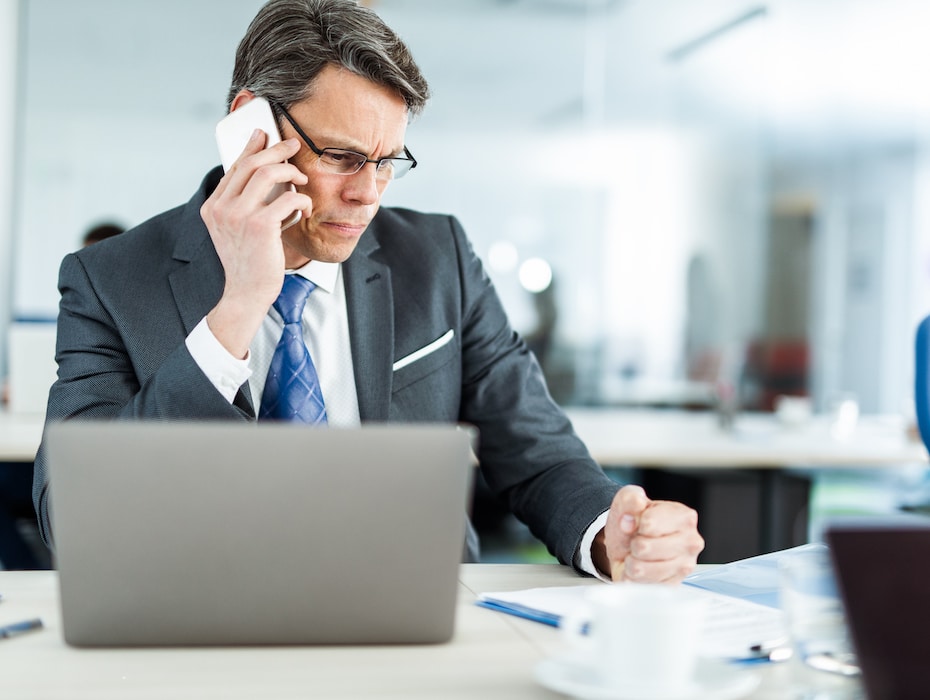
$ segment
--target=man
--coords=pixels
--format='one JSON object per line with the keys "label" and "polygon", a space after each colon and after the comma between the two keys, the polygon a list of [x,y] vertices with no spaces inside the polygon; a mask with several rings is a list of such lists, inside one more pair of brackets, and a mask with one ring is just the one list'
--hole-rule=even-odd
{"label": "man", "polygon": [[118,224],[110,222],[102,222],[91,227],[84,235],[82,239],[82,246],[88,246],[94,244],[106,239],[124,232],[125,228]]}
{"label": "man", "polygon": [[[416,164],[404,141],[408,119],[424,107],[429,89],[407,49],[377,15],[349,0],[272,0],[259,11],[238,48],[228,107],[233,112],[259,95],[274,105],[283,141],[266,150],[264,133],[257,131],[227,174],[214,169],[188,204],[165,213],[116,238],[66,257],[60,272],[59,377],[50,394],[48,420],[74,418],[255,420],[278,383],[273,357],[285,322],[274,307],[287,273],[313,282],[300,319],[322,400],[314,419],[345,427],[364,421],[462,421],[480,429],[479,461],[488,485],[560,560],[592,575],[643,581],[678,581],[692,569],[703,546],[693,510],[673,502],[651,502],[637,486],[620,489],[599,470],[548,393],[537,362],[509,325],[496,294],[455,218],[378,207],[387,184]],[[39,449],[34,495],[45,539],[52,542],[44,450]],[[267,202],[269,192],[282,182],[297,187]],[[281,224],[298,209],[300,221],[282,230]]]}

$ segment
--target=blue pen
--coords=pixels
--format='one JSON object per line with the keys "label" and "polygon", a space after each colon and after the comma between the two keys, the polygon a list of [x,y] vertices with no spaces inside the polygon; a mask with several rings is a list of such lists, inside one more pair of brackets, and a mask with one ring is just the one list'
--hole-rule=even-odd
{"label": "blue pen", "polygon": [[789,660],[793,653],[791,647],[786,645],[783,641],[766,644],[756,644],[750,647],[749,654],[744,657],[732,659],[733,662],[741,664],[749,664],[773,662],[776,663]]}
{"label": "blue pen", "polygon": [[0,627],[0,639],[11,638],[25,633],[31,631],[43,628],[42,620],[37,618],[32,619],[10,624]]}

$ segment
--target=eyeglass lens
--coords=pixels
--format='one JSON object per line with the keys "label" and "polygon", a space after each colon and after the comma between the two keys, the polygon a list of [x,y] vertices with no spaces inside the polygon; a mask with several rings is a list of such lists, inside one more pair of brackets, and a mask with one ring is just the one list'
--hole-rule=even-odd
{"label": "eyeglass lens", "polygon": [[[369,161],[364,155],[355,152],[336,149],[324,149],[319,156],[320,163],[324,168],[332,172],[344,175],[350,175],[356,173]],[[377,162],[377,175],[379,179],[395,179],[405,174],[411,169],[412,161],[398,158],[385,158]]]}
{"label": "eyeglass lens", "polygon": [[364,155],[356,152],[339,149],[326,148],[321,150],[313,143],[283,106],[275,102],[272,107],[287,119],[298,134],[318,157],[322,167],[328,171],[342,175],[350,175],[356,173],[368,162],[376,162],[376,177],[380,180],[388,180],[400,178],[415,166],[416,162],[411,153],[405,148],[406,158],[384,158],[376,161],[370,160]]}

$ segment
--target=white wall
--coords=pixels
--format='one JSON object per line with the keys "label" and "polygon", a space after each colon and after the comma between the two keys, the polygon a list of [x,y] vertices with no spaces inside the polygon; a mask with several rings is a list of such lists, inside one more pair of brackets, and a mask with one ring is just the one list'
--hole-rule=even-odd
{"label": "white wall", "polygon": [[[918,191],[920,171],[927,170],[916,151],[886,148],[824,152],[819,159],[795,165],[796,170],[785,178],[795,194],[802,193],[811,203],[815,224],[811,288],[813,301],[810,330],[814,353],[813,392],[820,408],[826,410],[838,396],[853,394],[866,412],[906,413],[913,391],[913,341],[918,310],[928,305],[919,295],[926,290],[926,234],[926,205],[922,205]],[[922,257],[923,265],[915,264]]]}
{"label": "white wall", "polygon": [[203,1],[161,0],[158,4],[105,0],[24,0],[22,157],[19,170],[21,202],[15,233],[17,241],[13,311],[17,317],[56,317],[58,304],[57,275],[62,256],[78,248],[87,228],[105,218],[130,226],[189,199],[206,170],[218,163],[213,134],[214,123],[223,115],[236,45],[262,1],[254,0]]}
{"label": "white wall", "polygon": [[[122,114],[75,112],[63,120],[59,113],[33,112],[23,129],[27,161],[21,169],[21,210],[16,229],[17,240],[14,309],[17,318],[55,318],[58,304],[57,279],[59,266],[64,255],[77,249],[86,230],[100,220],[113,220],[126,226],[135,225],[154,215],[189,200],[206,171],[218,163],[213,133],[215,118],[186,118],[167,108],[163,112],[139,113],[129,119]],[[215,112],[222,114],[219,100]]]}
{"label": "white wall", "polygon": [[[17,102],[17,53],[19,24],[18,19],[19,0],[0,0],[0,93],[6,97],[0,101],[0,281],[0,329],[7,329],[10,317],[13,262],[14,256],[13,243],[15,175],[16,162],[15,133]],[[0,332],[0,378],[6,375],[7,353],[5,332]]]}
{"label": "white wall", "polygon": [[[456,214],[466,228],[479,255],[487,262],[491,246],[505,240],[516,248],[519,263],[533,256],[545,257],[553,268],[560,313],[558,331],[561,344],[583,351],[597,346],[604,378],[619,379],[622,370],[633,367],[641,376],[667,378],[681,375],[686,305],[686,270],[692,255],[701,250],[709,257],[726,301],[715,311],[721,317],[713,340],[720,344],[740,342],[757,330],[761,276],[757,272],[765,222],[753,201],[746,201],[746,190],[761,194],[764,186],[756,157],[748,170],[727,159],[734,142],[683,129],[651,127],[553,131],[463,132],[426,130],[415,124],[407,134],[423,167],[389,188],[385,203]],[[526,292],[518,285],[515,273],[489,268],[491,275],[517,330],[529,330],[535,321]],[[499,162],[466,155],[478,143],[484,153],[497,154]]]}

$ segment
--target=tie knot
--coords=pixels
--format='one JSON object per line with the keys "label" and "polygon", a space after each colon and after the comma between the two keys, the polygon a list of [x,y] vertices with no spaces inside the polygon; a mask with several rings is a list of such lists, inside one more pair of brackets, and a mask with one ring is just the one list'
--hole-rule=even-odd
{"label": "tie knot", "polygon": [[285,275],[282,290],[273,305],[283,319],[285,324],[298,323],[309,294],[316,288],[315,284],[300,275],[294,274]]}

